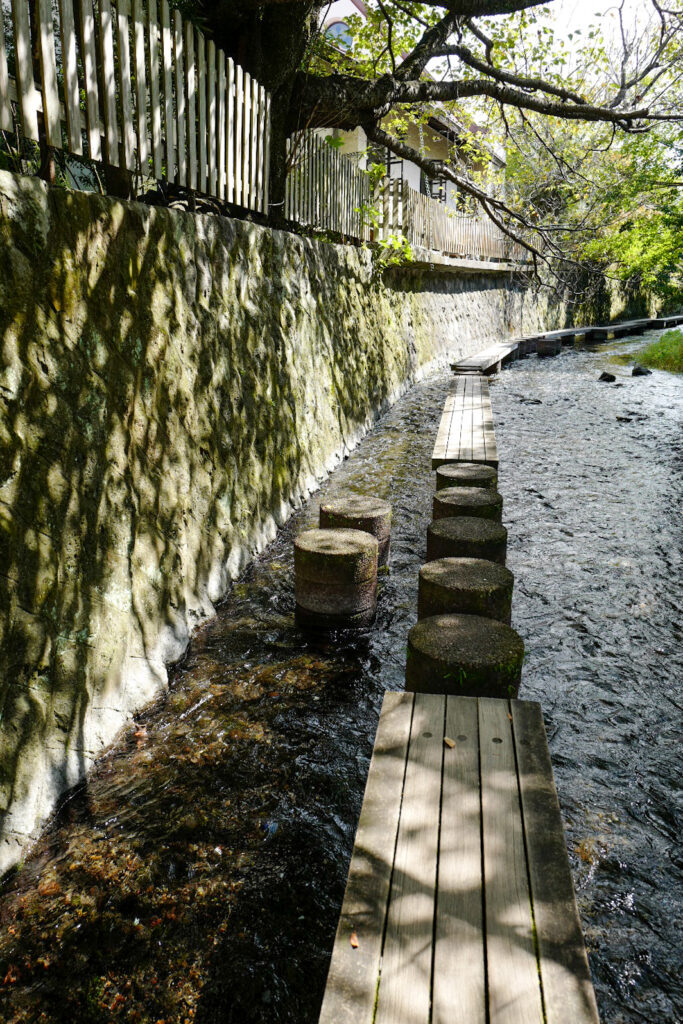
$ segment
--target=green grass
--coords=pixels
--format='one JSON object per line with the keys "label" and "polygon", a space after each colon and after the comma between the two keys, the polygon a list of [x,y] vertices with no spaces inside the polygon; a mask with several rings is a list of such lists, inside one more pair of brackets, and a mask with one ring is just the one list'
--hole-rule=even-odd
{"label": "green grass", "polygon": [[637,359],[642,365],[679,373],[683,373],[683,331],[677,329],[667,331],[656,341],[637,353]]}

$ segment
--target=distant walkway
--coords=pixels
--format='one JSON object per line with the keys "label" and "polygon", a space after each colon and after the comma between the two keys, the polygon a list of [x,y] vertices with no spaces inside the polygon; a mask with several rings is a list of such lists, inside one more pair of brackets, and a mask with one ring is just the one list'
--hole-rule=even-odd
{"label": "distant walkway", "polygon": [[596,326],[583,326],[550,331],[526,336],[491,345],[471,356],[453,363],[450,367],[457,373],[476,373],[489,374],[498,371],[507,362],[536,351],[542,354],[557,354],[563,344],[569,344],[579,337],[590,343],[636,334],[649,329],[663,329],[677,326],[683,322],[683,313],[673,316],[661,318],[647,318]]}

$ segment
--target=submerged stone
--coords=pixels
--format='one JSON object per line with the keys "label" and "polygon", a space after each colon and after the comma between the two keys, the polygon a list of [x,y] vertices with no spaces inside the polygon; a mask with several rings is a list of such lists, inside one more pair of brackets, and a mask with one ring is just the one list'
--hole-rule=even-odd
{"label": "submerged stone", "polygon": [[450,487],[472,487],[496,489],[497,485],[497,472],[493,467],[480,463],[455,462],[446,464],[439,467],[436,472],[436,489],[439,490]]}
{"label": "submerged stone", "polygon": [[419,570],[418,619],[436,615],[454,613],[478,615],[510,624],[512,596],[514,581],[513,574],[501,564],[483,559],[447,557],[428,562]]}
{"label": "submerged stone", "polygon": [[495,620],[474,615],[449,614],[429,617],[421,620],[409,632],[406,673],[406,689],[414,692],[437,693],[471,696],[484,696],[507,699],[517,697],[525,648],[521,637],[508,626]]}
{"label": "submerged stone", "polygon": [[492,520],[468,516],[456,516],[433,521],[428,527],[427,538],[427,561],[448,557],[483,558],[504,565],[506,560],[507,530],[501,523]]}
{"label": "submerged stone", "polygon": [[296,620],[301,627],[325,629],[345,628],[369,624],[374,618],[376,608],[378,547],[376,538],[367,532],[351,529],[314,529],[301,534],[294,540]]}
{"label": "submerged stone", "polygon": [[496,521],[500,521],[502,517],[503,500],[501,495],[489,487],[456,487],[444,488],[436,492],[433,501],[433,516],[435,520],[456,516],[479,517]]}
{"label": "submerged stone", "polygon": [[348,528],[366,532],[374,536],[378,543],[378,565],[386,565],[389,557],[391,521],[392,514],[391,505],[387,502],[372,496],[350,494],[321,503],[320,509],[320,528]]}

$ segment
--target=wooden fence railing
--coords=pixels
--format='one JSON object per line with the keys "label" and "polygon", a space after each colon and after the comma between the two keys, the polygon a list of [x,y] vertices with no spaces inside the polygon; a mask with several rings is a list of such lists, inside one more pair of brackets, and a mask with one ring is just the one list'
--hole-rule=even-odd
{"label": "wooden fence railing", "polygon": [[527,261],[528,257],[526,250],[507,236],[486,216],[465,216],[448,209],[446,205],[418,192],[399,179],[386,180],[380,188],[376,202],[380,210],[380,239],[393,234],[403,235],[412,247],[435,251],[450,256],[489,259]]}
{"label": "wooden fence railing", "polygon": [[287,219],[319,231],[328,231],[359,240],[369,240],[371,236],[369,209],[371,205],[370,185],[368,175],[360,169],[354,160],[334,150],[324,139],[312,132],[305,132],[290,139],[288,153],[289,172],[286,186],[285,215]]}
{"label": "wooden fence railing", "polygon": [[386,240],[390,235],[404,236],[412,248],[432,251],[451,256],[487,259],[527,261],[526,250],[510,239],[488,217],[467,216],[448,209],[443,203],[419,193],[400,179],[385,179],[372,197],[368,174],[351,158],[337,152],[316,132],[305,132],[289,140],[289,162],[285,206],[285,218],[318,231],[330,231],[359,241]]}
{"label": "wooden fence railing", "polygon": [[105,0],[8,0],[0,0],[0,128],[38,142],[42,133],[47,145],[149,177],[167,180],[254,210],[268,212],[269,97],[265,89],[163,0]]}

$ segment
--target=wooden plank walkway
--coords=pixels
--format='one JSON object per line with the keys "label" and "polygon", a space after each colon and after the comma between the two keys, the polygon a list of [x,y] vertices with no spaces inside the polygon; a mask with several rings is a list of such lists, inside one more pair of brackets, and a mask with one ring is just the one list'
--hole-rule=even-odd
{"label": "wooden plank walkway", "polygon": [[536,703],[388,692],[384,699],[319,1024],[597,1024],[598,1016],[578,915],[540,706]]}
{"label": "wooden plank walkway", "polygon": [[443,411],[432,456],[432,469],[450,462],[480,462],[498,468],[498,455],[487,379],[477,374],[462,374],[455,377]]}
{"label": "wooden plank walkway", "polygon": [[631,334],[635,334],[648,329],[652,325],[652,320],[648,318],[604,325],[598,325],[587,329],[586,334],[586,339],[590,341],[606,340],[611,336],[617,338]]}
{"label": "wooden plank walkway", "polygon": [[660,329],[674,327],[683,323],[683,313],[671,316],[651,319],[646,318],[604,325],[575,327],[556,330],[509,339],[507,341],[492,345],[464,359],[451,363],[451,369],[456,373],[479,373],[488,374],[499,371],[506,362],[519,357],[523,357],[536,351],[538,342],[561,340],[563,345],[569,344],[578,338],[583,338],[586,342],[607,340],[611,337],[621,337],[649,329]]}
{"label": "wooden plank walkway", "polygon": [[472,372],[488,373],[497,372],[504,362],[517,356],[519,348],[520,339],[510,339],[508,341],[490,346],[480,352],[451,364],[451,369],[457,373]]}

